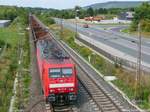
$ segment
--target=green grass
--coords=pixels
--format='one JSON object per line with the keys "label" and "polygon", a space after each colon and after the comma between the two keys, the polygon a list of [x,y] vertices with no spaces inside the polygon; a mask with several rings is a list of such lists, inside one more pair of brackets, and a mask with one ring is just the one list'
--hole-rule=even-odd
{"label": "green grass", "polygon": [[13,94],[12,93],[13,85],[15,76],[17,69],[17,46],[19,38],[18,32],[17,31],[17,27],[15,26],[10,26],[6,28],[0,28],[0,41],[4,44],[8,43],[6,44],[8,45],[7,47],[3,53],[3,57],[1,57],[0,64],[0,97],[0,110],[3,112],[7,112],[10,104],[10,100]]}
{"label": "green grass", "polygon": [[[28,33],[26,32],[23,39],[23,45],[22,43],[23,47],[23,52],[24,50],[23,54],[22,67],[21,78],[23,87],[22,88],[22,96],[19,97],[19,90],[17,93],[17,100],[15,105],[17,106],[15,106],[16,108],[14,109],[18,110],[19,106],[18,108],[20,102],[19,101],[20,97],[22,99],[22,103],[24,107],[26,107],[28,103],[30,94],[29,92],[30,92],[29,88],[31,80],[31,76],[30,73],[28,73],[30,66],[30,57],[29,42]],[[23,71],[24,70],[26,71]]]}
{"label": "green grass", "polygon": [[[117,76],[118,79],[112,82],[116,85],[116,86],[126,94],[130,99],[134,99],[135,95],[134,97],[135,92],[134,87],[134,77],[131,76],[135,76],[135,74],[118,66],[116,66],[112,64],[107,61],[102,57],[96,54],[93,55],[91,50],[84,46],[80,46],[74,42],[75,38],[75,33],[67,29],[64,29],[63,35],[60,36],[60,33],[59,31],[60,27],[56,25],[52,25],[51,27],[50,25],[50,30],[51,28],[54,32],[57,31],[56,34],[59,35],[59,38],[63,40],[65,42],[72,48],[88,61],[89,61],[88,58],[89,54],[91,57],[91,64],[101,73],[106,76],[107,75],[113,75]],[[144,98],[144,102],[142,102],[139,106],[145,109],[149,109],[150,107],[150,105],[148,101],[149,89],[146,91],[148,87],[144,86],[146,87],[143,87],[144,94],[146,94]]]}
{"label": "green grass", "polygon": [[[123,91],[129,98],[130,99],[132,100],[135,99],[135,92],[134,85],[130,86],[132,85],[129,86],[129,84],[125,83],[123,80],[119,79],[112,81],[114,85],[115,84],[121,91]],[[148,88],[150,87],[143,87],[142,90],[141,89],[143,95],[140,96],[143,96],[143,100],[141,99],[139,103],[137,103],[140,108],[145,109],[150,109],[150,104],[148,100],[149,94],[150,92]]]}
{"label": "green grass", "polygon": [[[121,32],[126,33],[137,36],[138,38],[138,32],[136,31],[131,31],[129,27],[128,29],[125,29],[121,30]],[[150,32],[142,32],[141,35],[146,38],[150,38]]]}
{"label": "green grass", "polygon": [[130,30],[128,29],[124,29],[122,30],[121,31],[121,32],[126,33],[130,33]]}
{"label": "green grass", "polygon": [[[23,67],[28,70],[30,61],[29,56],[29,50],[28,33],[27,35],[23,35],[25,27],[26,26],[22,25],[22,21],[18,21],[18,19],[15,19],[11,25],[9,27],[5,28],[0,28],[0,42],[9,44],[5,51],[0,61],[0,97],[0,112],[7,112],[10,105],[10,101],[13,94],[12,92],[14,81],[18,68],[18,44],[20,39],[23,39],[23,41],[22,45],[24,45],[23,50],[24,48],[24,53],[23,60],[24,58]],[[24,74],[23,72],[23,77],[22,77],[24,89],[23,87],[23,101],[24,99],[27,103],[27,100],[29,96],[29,87],[30,79],[29,73],[25,72]],[[18,28],[22,28],[22,31]],[[22,32],[22,34],[19,34],[19,32]]]}
{"label": "green grass", "polygon": [[10,28],[0,28],[0,40],[1,40],[8,43],[9,44],[13,46],[16,46],[17,43],[19,38],[18,39],[19,35],[16,28],[8,27]]}
{"label": "green grass", "polygon": [[134,99],[134,93],[133,90],[134,92],[133,87],[132,89],[129,85],[128,87],[128,84],[127,84],[121,80],[119,79],[112,81],[117,87],[127,95],[130,99]]}
{"label": "green grass", "polygon": [[1,95],[0,100],[0,110],[3,112],[7,112],[10,104],[10,101],[12,94],[13,85],[16,71],[17,67],[16,63],[17,61],[17,52],[16,50],[18,38],[19,38],[17,32],[13,29],[9,27],[10,28],[1,28],[0,31],[0,41],[4,41],[3,42],[8,44],[10,46],[3,52],[3,56],[0,61],[0,97]]}

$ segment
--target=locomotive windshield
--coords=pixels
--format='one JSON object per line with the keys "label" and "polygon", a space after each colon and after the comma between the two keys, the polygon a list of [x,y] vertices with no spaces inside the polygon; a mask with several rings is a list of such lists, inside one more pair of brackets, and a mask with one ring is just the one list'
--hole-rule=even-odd
{"label": "locomotive windshield", "polygon": [[71,76],[73,72],[72,73],[72,68],[50,68],[49,71],[49,77],[54,78],[66,77],[70,77]]}
{"label": "locomotive windshield", "polygon": [[49,73],[50,77],[55,78],[61,77],[61,69],[59,68],[53,68],[49,70]]}
{"label": "locomotive windshield", "polygon": [[72,75],[72,68],[63,68],[62,71],[62,75],[68,77]]}

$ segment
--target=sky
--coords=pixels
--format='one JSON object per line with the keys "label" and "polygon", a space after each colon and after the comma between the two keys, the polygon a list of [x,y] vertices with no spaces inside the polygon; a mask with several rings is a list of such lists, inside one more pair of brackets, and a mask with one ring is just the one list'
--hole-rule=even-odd
{"label": "sky", "polygon": [[[111,1],[132,1],[130,0],[0,0],[0,5],[14,5],[18,6],[31,7],[36,7],[49,8],[62,9],[73,8],[77,5],[81,6],[85,6],[90,5],[95,3],[99,3]],[[146,0],[137,0],[140,1],[148,1]],[[138,1],[136,0],[131,0],[134,1]]]}

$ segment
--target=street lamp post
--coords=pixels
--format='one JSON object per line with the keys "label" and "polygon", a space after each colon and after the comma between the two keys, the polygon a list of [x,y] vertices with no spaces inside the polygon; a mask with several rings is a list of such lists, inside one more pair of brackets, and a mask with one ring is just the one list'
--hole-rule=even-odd
{"label": "street lamp post", "polygon": [[75,37],[77,37],[78,33],[78,31],[77,26],[78,28],[77,23],[77,19],[79,10],[76,10],[75,18],[76,22],[76,32]]}

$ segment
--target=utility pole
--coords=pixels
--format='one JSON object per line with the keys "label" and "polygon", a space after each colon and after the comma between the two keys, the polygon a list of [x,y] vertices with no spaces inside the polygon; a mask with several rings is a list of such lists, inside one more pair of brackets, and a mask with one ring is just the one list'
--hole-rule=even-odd
{"label": "utility pole", "polygon": [[135,95],[136,99],[140,99],[141,95],[141,45],[142,41],[141,38],[142,40],[141,35],[141,20],[138,25],[138,32],[139,42],[137,42],[138,47],[138,51],[137,64],[136,77],[136,86]]}
{"label": "utility pole", "polygon": [[63,17],[62,15],[61,22],[61,32],[60,30],[61,34],[61,37],[63,37]]}

